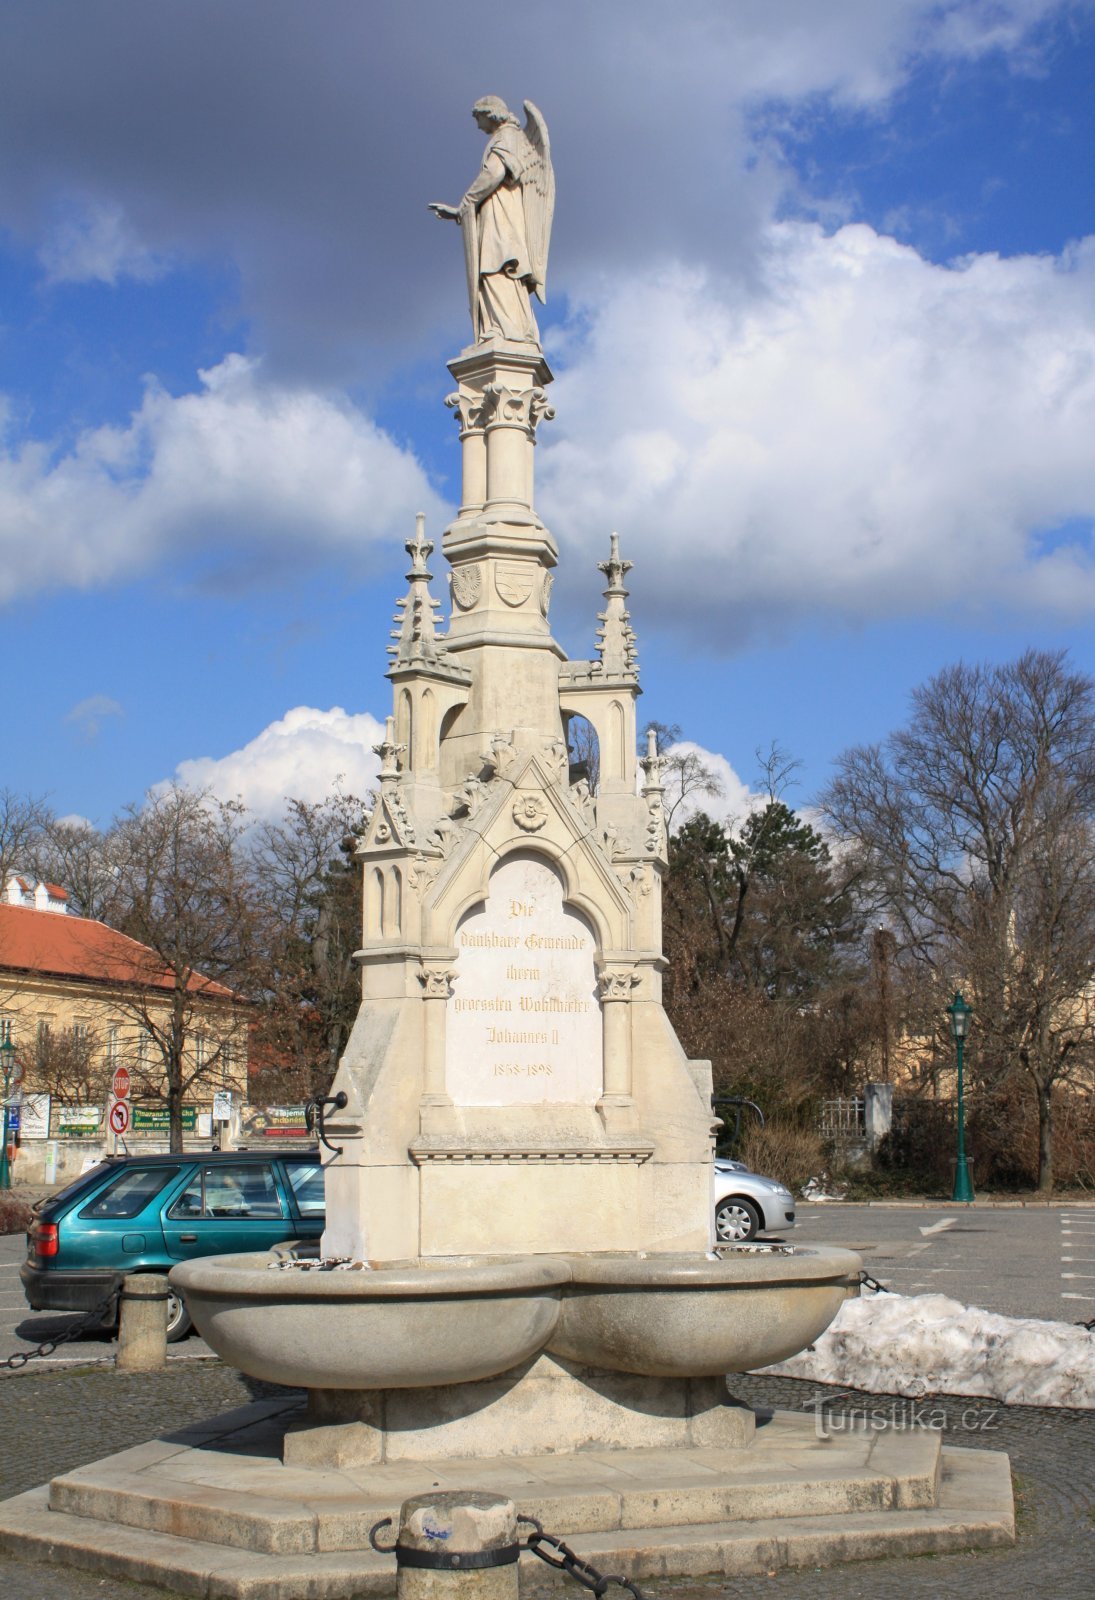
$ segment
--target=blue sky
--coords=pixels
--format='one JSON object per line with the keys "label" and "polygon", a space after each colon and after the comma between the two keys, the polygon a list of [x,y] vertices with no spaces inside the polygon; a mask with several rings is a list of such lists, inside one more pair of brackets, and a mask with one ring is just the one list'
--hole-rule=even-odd
{"label": "blue sky", "polygon": [[1008,659],[1031,645],[1069,648],[1077,666],[1095,673],[1095,96],[1095,4],[1054,0],[697,0],[681,6],[565,0],[536,14],[423,0],[192,0],[0,3],[6,46],[0,72],[0,594],[8,687],[4,784],[99,821],[173,773],[270,808],[279,796],[368,783],[375,723],[388,708],[384,649],[417,509],[438,541],[456,491],[457,456],[443,364],[467,339],[454,232],[435,226],[425,202],[459,198],[481,156],[469,104],[484,91],[537,100],[551,125],[559,190],[544,329],[558,408],[538,451],[538,504],[563,550],[552,625],[571,655],[591,652],[607,534],[617,528],[628,557],[647,715],[672,723],[750,782],[757,751],[776,741],[801,762],[794,798],[807,802],[841,750],[901,724],[911,688],[956,658]]}

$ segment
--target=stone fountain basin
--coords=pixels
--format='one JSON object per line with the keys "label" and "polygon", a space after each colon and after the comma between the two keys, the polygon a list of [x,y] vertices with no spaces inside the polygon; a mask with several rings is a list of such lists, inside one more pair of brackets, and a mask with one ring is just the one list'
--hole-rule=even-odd
{"label": "stone fountain basin", "polygon": [[545,1348],[558,1316],[560,1291],[572,1276],[566,1261],[551,1257],[452,1257],[397,1263],[375,1270],[326,1272],[270,1270],[276,1254],[256,1253],[196,1259],[171,1269],[170,1283],[185,1294],[188,1310],[203,1339],[229,1364],[252,1376],[287,1385],[331,1389],[415,1388],[468,1382],[490,1377],[514,1367]]}
{"label": "stone fountain basin", "polygon": [[504,1373],[543,1351],[583,1366],[655,1377],[709,1377],[768,1365],[806,1348],[828,1327],[846,1296],[856,1292],[860,1258],[848,1250],[798,1247],[792,1255],[746,1253],[715,1259],[690,1253],[428,1258],[363,1271],[270,1270],[276,1255],[263,1253],[203,1258],[174,1267],[169,1281],[182,1292],[201,1336],[226,1362],[255,1377],[292,1386],[353,1390],[423,1388],[470,1382]]}
{"label": "stone fountain basin", "polygon": [[556,1357],[611,1370],[657,1377],[705,1377],[745,1371],[777,1362],[807,1347],[826,1329],[848,1296],[857,1293],[861,1259],[852,1252],[832,1247],[796,1248],[793,1255],[744,1253],[714,1260],[690,1254],[567,1257],[572,1273],[548,1347]]}

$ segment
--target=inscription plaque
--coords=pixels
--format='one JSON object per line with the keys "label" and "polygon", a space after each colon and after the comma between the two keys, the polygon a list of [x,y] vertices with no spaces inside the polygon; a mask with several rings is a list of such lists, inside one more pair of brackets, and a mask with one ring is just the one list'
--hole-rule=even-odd
{"label": "inscription plaque", "polygon": [[602,1022],[594,968],[595,938],[589,923],[563,903],[562,884],[556,872],[538,856],[522,855],[509,858],[493,872],[486,905],[464,917],[456,930],[457,958],[446,1020],[446,1078],[448,1092],[457,1106],[496,1106],[550,1101],[587,1105],[596,1104],[602,1093]]}

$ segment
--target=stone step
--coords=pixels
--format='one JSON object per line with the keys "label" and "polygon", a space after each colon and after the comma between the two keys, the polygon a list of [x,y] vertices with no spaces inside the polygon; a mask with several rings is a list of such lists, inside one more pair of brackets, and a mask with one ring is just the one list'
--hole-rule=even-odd
{"label": "stone step", "polygon": [[[743,1575],[782,1568],[827,1565],[835,1562],[1010,1544],[1015,1536],[1008,1457],[997,1453],[944,1448],[937,1505],[926,1508],[831,1513],[809,1517],[764,1517],[743,1523],[727,1521],[692,1526],[668,1525],[578,1533],[558,1527],[577,1553],[602,1569],[639,1579],[662,1576]],[[0,1505],[0,1547],[25,1559],[54,1561],[107,1575],[163,1585],[180,1594],[214,1600],[345,1600],[350,1596],[391,1594],[394,1590],[394,1562],[367,1549],[294,1554],[248,1551],[49,1510],[47,1489],[37,1489]],[[523,1591],[570,1582],[528,1554],[522,1558],[521,1581]]]}
{"label": "stone step", "polygon": [[233,1547],[287,1555],[368,1548],[368,1528],[385,1516],[395,1517],[403,1500],[427,1487],[484,1489],[504,1493],[526,1514],[564,1535],[635,1529],[932,1508],[936,1500],[942,1437],[932,1430],[855,1430],[819,1440],[812,1419],[779,1413],[761,1428],[749,1450],[714,1449],[604,1451],[382,1465],[340,1470],[285,1467],[275,1452],[276,1431],[266,1422],[195,1446],[158,1440],[59,1476],[50,1485],[49,1506],[58,1513]]}

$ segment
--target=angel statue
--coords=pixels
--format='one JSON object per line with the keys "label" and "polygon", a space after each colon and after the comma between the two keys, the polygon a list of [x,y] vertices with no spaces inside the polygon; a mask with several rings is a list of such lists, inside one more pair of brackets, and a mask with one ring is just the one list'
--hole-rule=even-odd
{"label": "angel statue", "polygon": [[433,202],[429,208],[440,218],[459,222],[462,230],[474,340],[481,341],[495,337],[539,345],[539,332],[530,302],[530,291],[546,304],[545,280],[555,189],[548,131],[541,113],[532,102],[525,100],[526,124],[524,130],[499,96],[485,96],[475,103],[472,116],[489,139],[481,170],[457,207]]}

